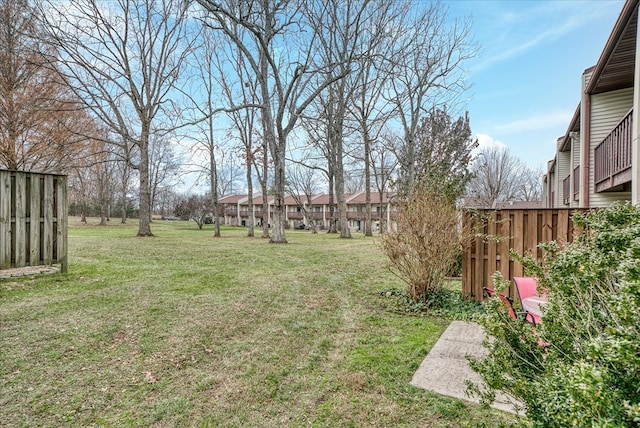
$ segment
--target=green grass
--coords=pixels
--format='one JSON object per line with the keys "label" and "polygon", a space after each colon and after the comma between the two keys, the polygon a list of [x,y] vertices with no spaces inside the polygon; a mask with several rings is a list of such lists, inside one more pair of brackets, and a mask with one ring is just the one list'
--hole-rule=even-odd
{"label": "green grass", "polygon": [[261,238],[247,238],[245,229],[222,228],[223,238],[213,238],[212,229],[198,230],[193,222],[153,222],[154,238],[136,238],[137,225],[84,226],[71,217],[69,236],[69,273],[0,281],[0,426],[24,426],[358,426],[509,426],[517,421],[511,416],[423,391],[408,384],[414,372],[447,325],[448,320],[422,316],[409,316],[387,311],[379,291],[403,285],[387,270],[375,240],[358,234],[348,241],[323,233],[313,235],[306,231],[288,231],[286,245],[274,245]]}

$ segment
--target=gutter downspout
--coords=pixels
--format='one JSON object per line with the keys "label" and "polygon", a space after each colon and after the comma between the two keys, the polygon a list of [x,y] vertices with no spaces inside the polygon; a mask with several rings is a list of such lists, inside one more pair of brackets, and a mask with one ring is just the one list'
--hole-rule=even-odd
{"label": "gutter downspout", "polygon": [[631,200],[633,206],[640,204],[640,128],[639,118],[640,98],[640,24],[638,24],[636,31],[637,35],[635,51],[634,89],[633,101],[632,126],[632,179],[631,185],[632,189]]}
{"label": "gutter downspout", "polygon": [[581,103],[583,107],[581,130],[582,145],[581,154],[581,169],[580,208],[589,208],[589,198],[590,190],[589,186],[590,172],[591,146],[590,141],[590,132],[591,100],[591,96],[586,90],[583,94],[583,102]]}

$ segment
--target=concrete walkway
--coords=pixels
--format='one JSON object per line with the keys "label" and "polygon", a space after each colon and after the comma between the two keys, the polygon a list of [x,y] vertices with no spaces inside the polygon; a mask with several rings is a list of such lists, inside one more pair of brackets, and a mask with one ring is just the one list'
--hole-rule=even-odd
{"label": "concrete walkway", "polygon": [[[488,352],[482,345],[485,335],[482,327],[477,324],[460,321],[453,321],[446,330],[423,361],[411,380],[412,385],[443,395],[456,398],[474,403],[479,403],[478,397],[469,397],[466,393],[467,386],[464,381],[468,380],[478,385],[482,383],[481,377],[471,369],[465,355],[471,355],[477,357],[484,357]],[[496,400],[491,407],[516,414],[513,404],[516,400],[504,395],[497,395]]]}

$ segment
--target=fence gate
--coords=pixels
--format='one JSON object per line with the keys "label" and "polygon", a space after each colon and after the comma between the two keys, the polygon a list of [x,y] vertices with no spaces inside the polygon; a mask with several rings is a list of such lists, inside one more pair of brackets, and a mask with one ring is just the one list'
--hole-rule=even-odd
{"label": "fence gate", "polygon": [[62,273],[67,271],[67,256],[68,232],[66,176],[49,174],[0,170],[0,270],[21,267],[60,264]]}
{"label": "fence gate", "polygon": [[[507,209],[503,210],[469,210],[463,212],[463,222],[479,233],[474,241],[463,249],[462,277],[463,281],[463,296],[481,301],[483,286],[492,286],[492,276],[496,271],[500,271],[505,281],[524,274],[522,265],[512,260],[508,251],[513,249],[520,254],[532,254],[542,261],[542,252],[538,247],[539,243],[552,241],[563,242],[572,242],[575,232],[571,217],[573,213],[585,211],[577,209]],[[514,297],[515,291],[513,282],[508,294]]]}

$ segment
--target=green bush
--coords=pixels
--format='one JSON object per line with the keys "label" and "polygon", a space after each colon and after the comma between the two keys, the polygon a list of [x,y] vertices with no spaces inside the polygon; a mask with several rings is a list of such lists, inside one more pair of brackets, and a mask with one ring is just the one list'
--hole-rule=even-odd
{"label": "green bush", "polygon": [[527,415],[534,426],[603,426],[611,427],[638,426],[640,422],[640,263],[640,208],[619,202],[609,208],[573,216],[574,223],[583,230],[574,242],[563,247],[553,243],[544,244],[545,260],[541,267],[532,257],[520,258],[528,274],[538,278],[539,286],[549,295],[541,325],[536,326],[510,319],[498,299],[490,299],[488,311],[481,321],[487,332],[496,339],[486,345],[491,353],[483,360],[472,360],[472,367],[481,374],[489,388],[483,394],[485,401],[492,401],[494,391],[504,390],[522,402]]}

